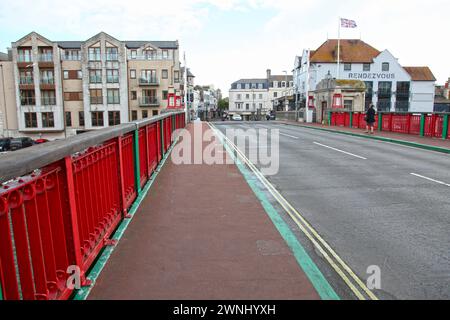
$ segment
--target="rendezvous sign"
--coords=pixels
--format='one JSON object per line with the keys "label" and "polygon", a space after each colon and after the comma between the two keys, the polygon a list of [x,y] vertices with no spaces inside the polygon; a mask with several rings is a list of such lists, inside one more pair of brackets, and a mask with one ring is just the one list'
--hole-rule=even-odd
{"label": "rendezvous sign", "polygon": [[362,73],[358,72],[360,73],[348,73],[348,79],[361,80],[392,80],[396,79],[396,77],[395,73],[376,73],[372,72]]}

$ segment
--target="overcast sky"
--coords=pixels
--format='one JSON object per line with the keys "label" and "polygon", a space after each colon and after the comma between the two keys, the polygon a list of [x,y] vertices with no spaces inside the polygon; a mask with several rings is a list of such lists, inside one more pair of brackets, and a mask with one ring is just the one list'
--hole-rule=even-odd
{"label": "overcast sky", "polygon": [[450,22],[448,15],[450,11],[450,0],[382,0],[372,1],[350,0],[143,0],[81,0],[67,1],[45,0],[0,0],[0,51],[5,51],[10,44],[33,30],[52,40],[86,40],[102,30],[121,40],[180,40],[181,51],[186,51],[188,65],[196,77],[196,84],[214,84],[227,94],[231,83],[241,78],[264,77],[267,68],[272,69],[272,74],[282,74],[283,70],[292,71],[295,57],[305,48],[315,49],[328,38],[337,38],[338,17],[357,20],[359,29],[342,31],[342,38],[360,38],[380,50],[389,49],[404,66],[429,66],[441,84],[450,76],[449,38]]}

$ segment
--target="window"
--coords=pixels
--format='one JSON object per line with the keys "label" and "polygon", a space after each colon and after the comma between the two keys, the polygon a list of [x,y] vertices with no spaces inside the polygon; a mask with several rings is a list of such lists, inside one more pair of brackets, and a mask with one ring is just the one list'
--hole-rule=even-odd
{"label": "window", "polygon": [[108,114],[108,120],[109,126],[119,125],[120,123],[120,111],[109,111]]}
{"label": "window", "polygon": [[64,101],[82,101],[83,99],[83,97],[82,92],[64,92]]}
{"label": "window", "polygon": [[248,94],[246,94],[246,99],[249,100],[250,99],[250,95]]}
{"label": "window", "polygon": [[132,79],[136,79],[136,70],[134,69],[130,69],[130,78]]}
{"label": "window", "polygon": [[151,60],[155,59],[156,55],[156,50],[152,49],[145,49],[143,52],[144,58],[147,60]]}
{"label": "window", "polygon": [[103,104],[103,100],[102,91],[101,89],[90,89],[90,103],[93,104]]}
{"label": "window", "polygon": [[108,69],[107,71],[106,69],[107,83],[119,83],[119,70],[115,69]]}
{"label": "window", "polygon": [[390,82],[379,82],[378,95],[382,97],[392,96],[391,95],[392,83]]}
{"label": "window", "polygon": [[174,71],[174,82],[178,83],[180,81],[179,76],[179,71]]}
{"label": "window", "polygon": [[241,100],[242,99],[242,95],[241,94],[237,94],[237,100]]}
{"label": "window", "polygon": [[137,112],[136,110],[132,110],[131,113],[131,119],[132,121],[136,121],[138,118]]}
{"label": "window", "polygon": [[259,94],[259,99],[262,100],[263,98],[263,94]]}
{"label": "window", "polygon": [[21,49],[18,49],[18,62],[32,62],[32,52],[31,48],[25,48]]}
{"label": "window", "polygon": [[282,86],[283,88],[286,87],[286,82],[284,81],[282,81]]}
{"label": "window", "polygon": [[31,85],[34,83],[33,72],[31,69],[21,69],[20,72],[20,84]]}
{"label": "window", "polygon": [[131,59],[136,59],[137,57],[137,50],[131,50]]}
{"label": "window", "polygon": [[398,81],[397,84],[396,95],[396,99],[395,110],[401,112],[407,112],[409,109],[410,86],[410,82],[402,82]]}
{"label": "window", "polygon": [[167,69],[163,69],[162,72],[162,76],[161,74],[162,79],[168,79],[168,71]]}
{"label": "window", "polygon": [[101,111],[94,111],[96,112],[91,112],[91,116],[92,124],[93,127],[101,127],[104,125],[103,116],[103,112]]}
{"label": "window", "polygon": [[21,104],[22,106],[27,105],[35,105],[35,91],[33,90],[20,90]]}
{"label": "window", "polygon": [[278,92],[274,92],[273,94],[274,98],[277,98],[278,96]]}
{"label": "window", "polygon": [[137,92],[135,91],[131,91],[131,100],[137,100]]}
{"label": "window", "polygon": [[85,125],[84,116],[84,111],[79,111],[78,116],[79,114],[79,126],[81,127]]}
{"label": "window", "polygon": [[110,47],[106,48],[106,60],[111,61],[117,61],[118,59],[118,48],[114,47]]}
{"label": "window", "polygon": [[371,65],[367,63],[364,63],[363,66],[363,71],[367,72],[371,70]]}
{"label": "window", "polygon": [[41,70],[40,75],[40,80],[41,84],[54,84],[54,74],[53,70]]}
{"label": "window", "polygon": [[107,103],[110,104],[120,104],[120,102],[119,89],[107,89]]}
{"label": "window", "polygon": [[66,125],[67,127],[71,127],[72,125],[71,112],[65,112],[65,119]]}
{"label": "window", "polygon": [[77,70],[77,79],[80,79],[81,81],[82,77],[82,71],[81,70]]}
{"label": "window", "polygon": [[349,99],[345,100],[344,101],[344,108],[350,111],[351,110],[353,109],[353,100]]}
{"label": "window", "polygon": [[53,128],[54,126],[54,113],[52,112],[42,112],[42,126],[45,128]]}
{"label": "window", "polygon": [[102,83],[102,70],[100,69],[92,69],[94,70],[89,70],[89,82],[92,83]]}
{"label": "window", "polygon": [[263,84],[261,83],[258,84],[258,89],[263,89]]}
{"label": "window", "polygon": [[168,91],[167,90],[163,90],[162,92],[163,96],[163,100],[167,100],[168,98]]}
{"label": "window", "polygon": [[150,84],[157,83],[157,81],[156,70],[152,69],[148,69],[150,70],[141,70],[141,72],[139,82],[143,84]]}
{"label": "window", "polygon": [[53,48],[39,48],[39,61],[48,62],[52,62],[53,60]]}
{"label": "window", "polygon": [[249,104],[247,102],[246,106],[246,110],[249,110]]}
{"label": "window", "polygon": [[148,118],[148,111],[147,110],[143,110],[142,113],[142,118],[144,119]]}
{"label": "window", "polygon": [[169,58],[169,54],[168,50],[163,50],[162,53],[162,58],[164,59],[168,59]]}
{"label": "window", "polygon": [[41,104],[44,105],[56,105],[56,101],[55,92],[54,90],[42,90],[41,93]]}
{"label": "window", "polygon": [[68,70],[64,70],[63,73],[63,77],[65,80],[69,79],[69,71]]}
{"label": "window", "polygon": [[344,71],[351,71],[352,69],[352,64],[350,63],[345,63],[344,66]]}
{"label": "window", "polygon": [[25,119],[25,127],[28,128],[37,128],[37,114],[34,112],[26,112],[24,113]]}
{"label": "window", "polygon": [[73,61],[77,61],[81,60],[80,51],[81,50],[65,50],[65,60]]}
{"label": "window", "polygon": [[385,62],[383,63],[382,64],[382,70],[383,72],[387,72],[389,71],[390,67],[389,63]]}
{"label": "window", "polygon": [[240,83],[239,84],[238,83],[236,87],[238,88],[236,89],[241,89],[242,87]]}
{"label": "window", "polygon": [[101,51],[100,47],[96,47],[92,48],[92,47],[88,49],[88,57],[89,61],[101,61]]}
{"label": "window", "polygon": [[253,94],[253,100],[257,99],[256,98],[256,94]]}
{"label": "window", "polygon": [[373,100],[373,82],[371,81],[366,81],[365,84],[366,88],[365,99],[365,110],[367,111],[369,107]]}
{"label": "window", "polygon": [[158,110],[153,110],[152,112],[152,116],[158,116]]}

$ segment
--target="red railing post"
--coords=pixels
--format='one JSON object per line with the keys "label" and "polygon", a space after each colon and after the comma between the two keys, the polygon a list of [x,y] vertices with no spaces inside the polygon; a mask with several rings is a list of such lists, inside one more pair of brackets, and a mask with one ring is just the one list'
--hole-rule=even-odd
{"label": "red railing post", "polygon": [[85,275],[86,271],[83,267],[83,263],[82,250],[79,231],[77,209],[75,195],[75,189],[73,169],[72,164],[72,159],[70,155],[65,158],[65,169],[67,186],[67,190],[69,206],[69,213],[71,225],[72,237],[71,235],[72,243],[73,247],[72,247],[75,265],[80,268],[81,284],[83,286],[89,286],[91,283],[87,280]]}
{"label": "red railing post", "polygon": [[120,194],[122,211],[124,219],[125,218],[129,218],[129,216],[127,212],[126,199],[125,187],[124,176],[123,163],[124,163],[123,159],[122,144],[122,136],[118,136],[120,137],[117,137],[118,159],[119,169],[118,167],[119,172]]}

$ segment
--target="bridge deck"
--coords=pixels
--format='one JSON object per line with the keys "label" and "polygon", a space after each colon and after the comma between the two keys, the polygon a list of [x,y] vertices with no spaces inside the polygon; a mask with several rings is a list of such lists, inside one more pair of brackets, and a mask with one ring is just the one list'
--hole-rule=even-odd
{"label": "bridge deck", "polygon": [[[296,261],[290,250],[267,215],[259,201],[235,165],[174,165],[169,158],[157,179],[97,281],[88,299],[276,299],[319,299],[318,294]],[[193,124],[188,128],[193,133]]]}

